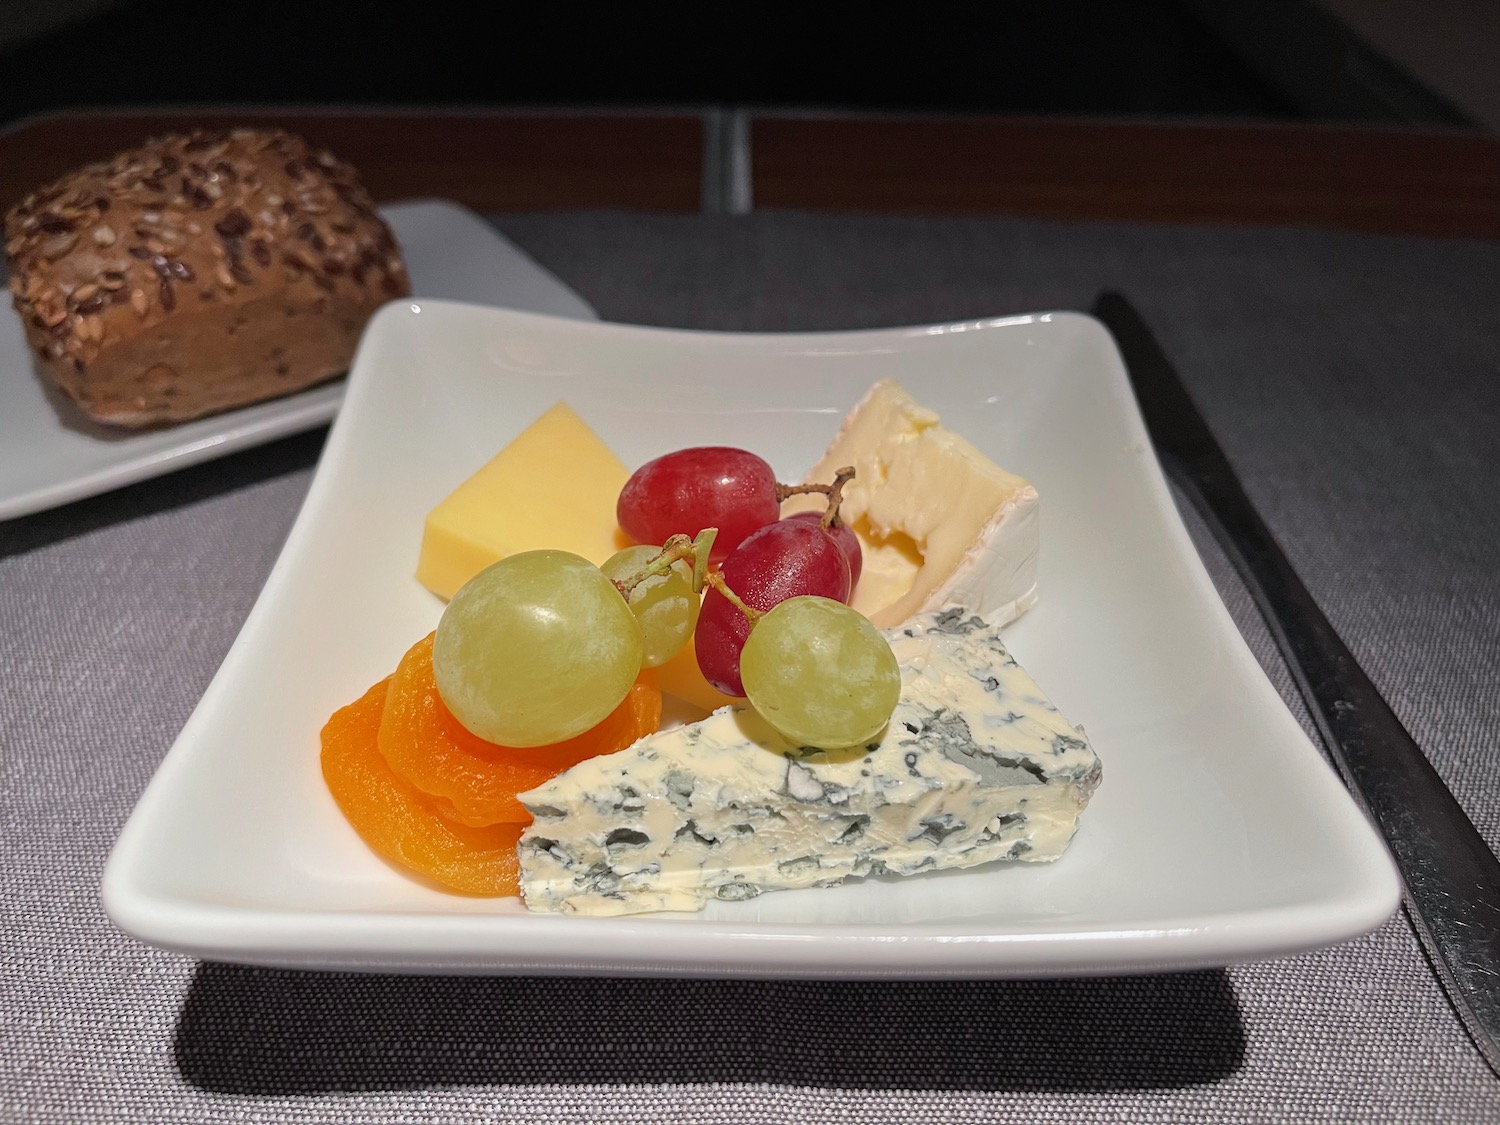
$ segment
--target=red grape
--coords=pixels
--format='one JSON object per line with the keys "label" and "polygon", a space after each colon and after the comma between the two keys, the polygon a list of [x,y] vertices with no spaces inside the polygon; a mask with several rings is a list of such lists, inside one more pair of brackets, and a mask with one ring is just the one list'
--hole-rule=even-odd
{"label": "red grape", "polygon": [[[723,564],[720,573],[730,589],[752,608],[766,611],[785,599],[800,595],[818,595],[846,603],[851,589],[849,561],[834,537],[813,521],[782,519],[765,525],[749,534]],[[710,588],[705,596],[694,639],[698,664],[706,679],[724,694],[738,697],[744,694],[739,671],[739,656],[752,625],[743,612],[716,589]]]}
{"label": "red grape", "polygon": [[663,544],[673,533],[694,536],[707,526],[719,529],[708,561],[715,565],[722,563],[749,533],[779,518],[779,504],[775,474],[768,462],[751,452],[731,447],[693,447],[666,454],[641,466],[627,481],[617,500],[617,519],[623,531],[639,544]]}
{"label": "red grape", "polygon": [[[862,548],[856,535],[846,522],[838,520],[826,529],[843,550],[848,560],[850,568],[850,586],[852,590],[857,583],[862,569]],[[816,523],[820,523],[823,513],[818,511],[805,511],[792,514],[786,518]]]}

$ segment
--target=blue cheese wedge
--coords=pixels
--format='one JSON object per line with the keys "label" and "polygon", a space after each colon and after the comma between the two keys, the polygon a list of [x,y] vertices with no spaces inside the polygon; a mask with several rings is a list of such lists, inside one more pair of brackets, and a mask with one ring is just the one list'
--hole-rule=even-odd
{"label": "blue cheese wedge", "polygon": [[519,798],[535,819],[519,841],[522,895],[529,909],[596,915],[700,910],[708,899],[741,901],[771,890],[813,887],[869,875],[901,875],[1009,860],[1048,861],[1063,854],[1101,777],[1100,762],[1081,730],[1068,722],[1006,650],[996,626],[960,608],[917,616],[885,633],[901,666],[903,692],[888,727],[877,741],[845,751],[823,751],[791,745],[748,708],[724,707],[700,722],[651,736],[622,751],[583,762]]}

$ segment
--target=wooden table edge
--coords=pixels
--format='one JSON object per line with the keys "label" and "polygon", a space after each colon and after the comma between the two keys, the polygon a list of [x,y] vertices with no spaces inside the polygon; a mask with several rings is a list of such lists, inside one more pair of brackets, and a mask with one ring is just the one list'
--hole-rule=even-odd
{"label": "wooden table edge", "polygon": [[[481,211],[620,209],[690,213],[711,208],[713,170],[734,162],[715,145],[739,145],[747,198],[755,208],[907,215],[1004,215],[1062,220],[1317,227],[1367,232],[1500,241],[1500,138],[1482,131],[1453,128],[1246,120],[860,113],[786,107],[549,107],[239,105],[118,107],[48,111],[0,127],[0,210],[70,167],[143,140],[148,133],[197,124],[269,123],[300,130],[357,164],[378,201],[437,195]],[[744,129],[715,130],[712,123],[726,112],[740,114]]]}

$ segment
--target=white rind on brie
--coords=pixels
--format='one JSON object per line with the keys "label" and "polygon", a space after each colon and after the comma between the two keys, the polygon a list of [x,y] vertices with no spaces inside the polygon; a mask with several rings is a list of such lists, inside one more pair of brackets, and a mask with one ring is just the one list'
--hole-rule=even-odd
{"label": "white rind on brie", "polygon": [[[877,382],[851,411],[820,461],[805,475],[806,482],[831,483],[839,467],[852,466],[857,474],[844,491],[840,514],[860,538],[864,568],[849,604],[883,629],[914,615],[960,604],[982,614],[991,624],[1005,625],[1036,603],[1040,534],[1038,492],[1028,481],[999,467],[963,437],[944,427],[937,413],[917,403],[894,379]],[[787,499],[782,513],[821,508],[821,496],[801,495]]]}
{"label": "white rind on brie", "polygon": [[520,797],[535,819],[520,840],[521,893],[529,909],[601,915],[701,908],[708,899],[740,901],[770,890],[828,885],[852,877],[968,867],[999,860],[1049,861],[1063,853],[1100,778],[1100,762],[1082,732],[1067,721],[1007,652],[994,623],[957,609],[922,615],[886,632],[902,672],[902,695],[885,733],[868,745],[834,753],[792,746],[749,709],[724,708],[698,723],[653,735],[618,753],[588,760]]}

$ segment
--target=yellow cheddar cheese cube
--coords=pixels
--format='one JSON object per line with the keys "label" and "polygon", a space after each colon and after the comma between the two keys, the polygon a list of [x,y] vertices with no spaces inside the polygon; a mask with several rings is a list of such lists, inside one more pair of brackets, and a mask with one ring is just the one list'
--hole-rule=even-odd
{"label": "yellow cheddar cheese cube", "polygon": [[629,475],[627,468],[569,406],[560,401],[537,419],[431,511],[425,520],[416,579],[441,598],[449,598],[476,573],[503,557],[528,550],[548,548],[571,551],[598,564],[629,543],[617,526],[616,500]]}

